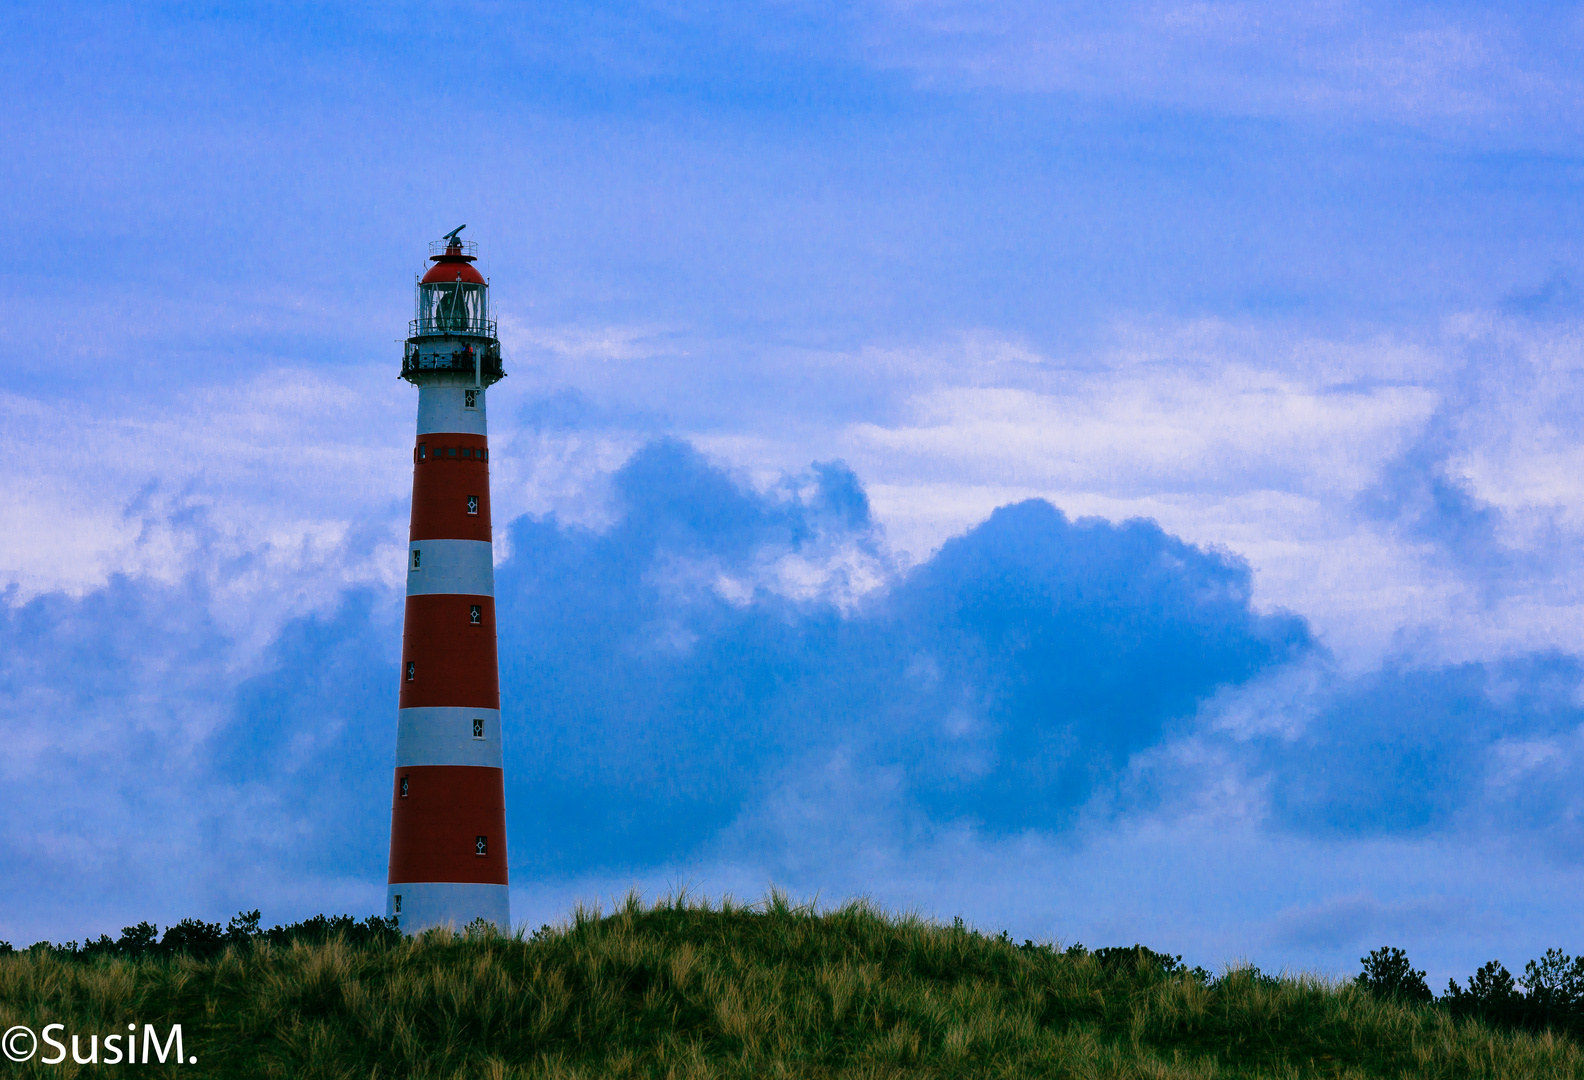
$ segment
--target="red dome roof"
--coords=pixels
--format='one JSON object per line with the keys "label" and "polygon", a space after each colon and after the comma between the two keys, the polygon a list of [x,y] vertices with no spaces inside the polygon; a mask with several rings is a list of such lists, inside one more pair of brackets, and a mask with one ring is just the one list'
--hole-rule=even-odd
{"label": "red dome roof", "polygon": [[436,263],[421,279],[421,284],[458,281],[480,284],[485,284],[485,279],[472,265],[472,257],[462,254],[459,248],[438,256],[430,256]]}

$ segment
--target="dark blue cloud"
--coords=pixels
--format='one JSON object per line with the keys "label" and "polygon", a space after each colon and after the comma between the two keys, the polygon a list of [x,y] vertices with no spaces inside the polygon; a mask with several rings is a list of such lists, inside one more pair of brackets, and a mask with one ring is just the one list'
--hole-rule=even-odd
{"label": "dark blue cloud", "polygon": [[[1250,571],[1240,559],[1186,545],[1150,522],[1069,521],[1060,511],[1038,500],[998,509],[987,522],[946,546],[900,588],[885,636],[906,635],[917,657],[927,657],[950,675],[951,694],[921,694],[915,713],[940,715],[938,731],[902,732],[907,743],[934,751],[917,769],[928,782],[923,798],[937,814],[966,814],[999,829],[1050,827],[1116,777],[1131,756],[1184,726],[1203,697],[1314,650],[1307,629],[1296,617],[1255,615],[1250,608]],[[977,755],[984,771],[976,777],[952,776],[951,716],[979,718]]]}
{"label": "dark blue cloud", "polygon": [[1503,300],[1502,307],[1507,312],[1538,321],[1549,321],[1576,318],[1584,306],[1584,297],[1568,274],[1555,267],[1545,281],[1533,289],[1514,291]]}
{"label": "dark blue cloud", "polygon": [[121,917],[171,918],[198,912],[212,918],[261,903],[307,908],[325,902],[302,897],[305,882],[382,876],[393,743],[399,608],[363,592],[351,592],[331,613],[288,621],[263,656],[249,661],[213,614],[219,607],[215,594],[195,575],[167,584],[118,576],[79,599],[52,593],[21,604],[0,604],[0,723],[7,755],[0,777],[0,856],[27,902],[9,917],[37,920],[56,908],[87,918],[102,911],[107,930]]}
{"label": "dark blue cloud", "polygon": [[527,519],[512,526],[512,558],[499,577],[514,821],[514,861],[534,870],[565,871],[586,863],[630,865],[678,856],[727,826],[766,791],[840,754],[867,770],[903,769],[908,800],[932,819],[963,820],[997,831],[1063,827],[1077,807],[1114,780],[1130,757],[1191,717],[1201,698],[1315,648],[1301,620],[1251,612],[1249,568],[1235,558],[1183,544],[1150,523],[1072,522],[1044,501],[1005,507],[895,585],[843,611],[830,601],[789,598],[758,584],[745,604],[713,587],[720,576],[752,578],[769,553],[824,558],[846,545],[873,551],[873,529],[862,487],[842,465],[817,466],[805,490],[757,495],[680,443],[662,442],[641,451],[616,476],[619,521],[603,534]]}
{"label": "dark blue cloud", "polygon": [[[1040,500],[1004,507],[906,574],[889,569],[862,485],[846,466],[828,462],[760,491],[675,440],[643,448],[613,478],[614,524],[600,531],[529,517],[510,524],[512,556],[498,570],[512,867],[519,880],[659,869],[729,848],[770,865],[857,843],[893,843],[964,826],[983,836],[1062,832],[1086,815],[1161,814],[1232,773],[1263,784],[1274,829],[1327,837],[1484,833],[1533,837],[1567,859],[1584,852],[1582,665],[1562,654],[1441,668],[1396,667],[1293,691],[1309,720],[1286,735],[1234,737],[1204,724],[1205,704],[1328,660],[1299,618],[1253,610],[1248,566],[1234,556],[1185,544],[1149,522],[1074,521]],[[307,912],[334,883],[378,882],[383,874],[395,717],[399,598],[352,590],[333,609],[288,621],[260,656],[241,664],[237,645],[211,617],[218,600],[196,577],[166,584],[118,578],[78,599],[55,595],[1,606],[0,715],[8,745],[0,850],[32,905],[111,914],[223,915],[244,904]],[[1170,748],[1195,742],[1219,747],[1212,764],[1182,764]],[[1169,782],[1140,784],[1140,762],[1167,760],[1178,770]],[[802,819],[775,816],[792,806],[820,809]]]}
{"label": "dark blue cloud", "polygon": [[1501,523],[1500,510],[1479,498],[1467,478],[1455,473],[1449,460],[1457,445],[1446,414],[1438,414],[1422,437],[1384,467],[1378,481],[1361,496],[1360,504],[1365,513],[1413,540],[1435,544],[1455,565],[1479,575],[1497,574],[1513,566],[1514,553],[1503,545],[1498,534]]}
{"label": "dark blue cloud", "polygon": [[658,862],[687,851],[730,822],[769,770],[815,738],[826,716],[784,717],[787,694],[819,673],[818,661],[844,633],[836,611],[785,599],[750,583],[752,601],[733,603],[714,587],[721,575],[753,576],[758,555],[805,553],[845,541],[872,546],[866,499],[845,468],[817,470],[813,492],[760,496],[735,482],[683,443],[660,442],[637,454],[614,478],[619,521],[604,533],[523,518],[511,526],[512,559],[497,572],[514,865],[562,871],[592,864]]}
{"label": "dark blue cloud", "polygon": [[[253,837],[254,853],[291,874],[353,875],[377,881],[385,874],[386,854],[378,838],[389,831],[390,770],[394,763],[400,629],[396,611],[366,590],[355,590],[329,614],[301,617],[287,624],[269,648],[261,672],[238,685],[229,700],[229,721],[204,748],[215,777],[273,827]],[[207,840],[220,845],[235,821],[220,817],[207,822]]]}
{"label": "dark blue cloud", "polygon": [[1273,779],[1273,808],[1279,822],[1300,830],[1347,836],[1434,832],[1487,825],[1547,833],[1561,846],[1584,854],[1584,801],[1578,738],[1584,731],[1584,666],[1572,655],[1538,654],[1496,662],[1418,669],[1393,666],[1352,682],[1337,692],[1298,740],[1265,747],[1264,763]]}
{"label": "dark blue cloud", "polygon": [[[18,604],[13,592],[0,607],[0,718],[4,757],[0,768],[0,857],[14,888],[23,883],[34,902],[46,905],[90,901],[115,887],[135,889],[148,882],[156,863],[141,861],[153,849],[165,857],[179,845],[185,822],[170,819],[169,793],[184,788],[188,761],[214,711],[201,707],[224,680],[223,651],[213,646],[222,636],[207,614],[204,590],[191,580],[163,586],[117,576],[79,599],[53,593]],[[148,836],[152,822],[169,822],[163,833]]]}

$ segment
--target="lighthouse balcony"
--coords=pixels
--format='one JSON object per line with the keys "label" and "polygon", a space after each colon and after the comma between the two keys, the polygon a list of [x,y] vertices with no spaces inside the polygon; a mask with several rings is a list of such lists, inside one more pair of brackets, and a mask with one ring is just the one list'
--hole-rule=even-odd
{"label": "lighthouse balcony", "polygon": [[488,386],[505,376],[498,342],[493,341],[473,343],[451,338],[418,337],[407,342],[404,352],[401,377],[415,383],[427,381],[429,376],[452,372]]}

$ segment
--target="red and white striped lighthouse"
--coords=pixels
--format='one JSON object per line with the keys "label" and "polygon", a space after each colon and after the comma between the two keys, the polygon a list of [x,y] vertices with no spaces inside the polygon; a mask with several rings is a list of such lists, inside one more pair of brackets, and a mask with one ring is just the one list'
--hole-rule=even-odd
{"label": "red and white striped lighthouse", "polygon": [[417,309],[406,344],[401,376],[419,388],[405,616],[401,660],[397,760],[394,779],[387,912],[408,933],[447,923],[461,929],[480,917],[506,930],[510,927],[485,405],[487,388],[503,376],[496,324],[488,318],[487,281],[474,267],[476,245],[459,239],[460,228],[431,245],[431,266],[417,284]]}

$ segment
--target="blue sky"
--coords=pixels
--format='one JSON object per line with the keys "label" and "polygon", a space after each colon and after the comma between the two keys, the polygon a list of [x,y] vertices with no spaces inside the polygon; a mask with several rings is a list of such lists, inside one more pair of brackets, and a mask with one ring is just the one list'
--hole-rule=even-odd
{"label": "blue sky", "polygon": [[0,164],[13,257],[0,275],[3,625],[0,938],[18,943],[260,906],[269,921],[382,904],[413,393],[393,376],[426,241],[466,221],[490,276],[510,374],[490,400],[514,914],[535,923],[630,886],[874,899],[1023,936],[1164,948],[1197,961],[1349,972],[1364,949],[1398,943],[1440,980],[1497,956],[1512,967],[1575,934],[1584,870],[1584,445],[1583,7],[1507,12],[1467,6],[990,3],[415,5],[50,7],[0,14],[0,52],[13,88]]}

